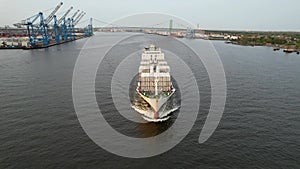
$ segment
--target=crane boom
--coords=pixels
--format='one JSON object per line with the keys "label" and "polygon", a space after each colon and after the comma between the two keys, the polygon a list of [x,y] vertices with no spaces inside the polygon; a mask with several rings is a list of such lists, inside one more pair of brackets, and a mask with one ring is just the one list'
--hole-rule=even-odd
{"label": "crane boom", "polygon": [[[84,12],[83,10],[77,17],[76,15],[76,17],[73,21],[74,24],[81,16]],[[71,19],[72,21],[72,18]]]}
{"label": "crane boom", "polygon": [[84,13],[74,22],[74,26],[78,24],[81,19],[83,18],[86,13]]}
{"label": "crane boom", "polygon": [[35,14],[37,15],[34,15],[26,19],[20,21],[20,22],[13,24],[15,26],[19,28],[23,27],[21,26],[26,26],[28,22],[29,22],[34,18],[38,16],[40,14]]}
{"label": "crane boom", "polygon": [[81,10],[77,10],[70,19],[71,19],[71,20],[75,18],[75,17],[80,11]]}
{"label": "crane boom", "polygon": [[[43,18],[43,13],[41,12],[40,11],[38,15],[36,15],[36,17],[30,22],[31,24],[35,22],[38,18]],[[44,19],[40,19],[42,20]]]}
{"label": "crane boom", "polygon": [[45,20],[45,21],[46,26],[49,22],[50,23],[54,16],[56,12],[60,9],[63,4],[63,2],[59,3],[56,7],[51,13]]}
{"label": "crane boom", "polygon": [[72,6],[61,18],[57,21],[57,25],[60,25],[62,22],[70,12],[73,8]]}
{"label": "crane boom", "polygon": [[85,14],[86,13],[82,11],[80,14],[80,16],[79,14],[73,22],[73,25],[76,25]]}

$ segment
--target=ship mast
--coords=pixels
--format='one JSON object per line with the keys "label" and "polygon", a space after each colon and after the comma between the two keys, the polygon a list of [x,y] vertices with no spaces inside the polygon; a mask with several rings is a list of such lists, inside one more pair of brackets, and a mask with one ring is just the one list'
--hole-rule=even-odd
{"label": "ship mast", "polygon": [[156,76],[155,81],[155,96],[158,96],[158,80]]}
{"label": "ship mast", "polygon": [[[156,105],[156,110],[158,111],[159,109],[158,105],[159,106],[158,102],[159,103],[158,97],[159,99],[158,92],[158,80],[156,75],[155,80],[155,91]],[[156,119],[159,118],[158,112],[153,113],[155,114],[154,115],[155,120]]]}

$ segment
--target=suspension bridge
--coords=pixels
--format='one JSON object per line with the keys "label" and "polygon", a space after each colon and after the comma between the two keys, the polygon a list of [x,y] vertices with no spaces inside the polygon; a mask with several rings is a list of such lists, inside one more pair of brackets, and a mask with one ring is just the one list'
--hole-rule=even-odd
{"label": "suspension bridge", "polygon": [[173,36],[177,37],[194,38],[201,37],[205,34],[204,30],[201,30],[198,25],[196,29],[194,25],[194,27],[190,24],[180,22],[177,20],[174,21],[173,19],[166,20],[161,22],[147,25],[147,24],[140,25],[136,26],[119,24],[118,22],[114,22],[110,23],[96,18],[93,18],[94,24],[94,30],[97,31],[102,32],[116,32],[120,31],[129,32],[140,32],[153,34],[157,34],[165,36]]}

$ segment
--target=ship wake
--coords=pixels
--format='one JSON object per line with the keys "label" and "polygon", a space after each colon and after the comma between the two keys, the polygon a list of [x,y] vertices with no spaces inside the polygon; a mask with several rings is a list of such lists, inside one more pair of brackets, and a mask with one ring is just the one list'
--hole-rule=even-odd
{"label": "ship wake", "polygon": [[141,114],[143,119],[149,122],[160,122],[167,121],[170,117],[169,115],[173,114],[172,113],[180,108],[180,106],[178,106],[174,108],[166,110],[161,111],[160,114],[161,117],[157,119],[153,118],[150,117],[153,115],[153,112],[149,110],[142,109],[139,107],[135,105],[132,105],[132,108],[136,111]]}

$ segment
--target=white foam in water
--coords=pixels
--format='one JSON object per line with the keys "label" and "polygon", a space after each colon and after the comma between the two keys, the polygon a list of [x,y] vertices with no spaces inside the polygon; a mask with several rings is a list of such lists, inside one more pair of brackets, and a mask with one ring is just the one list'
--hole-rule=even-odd
{"label": "white foam in water", "polygon": [[162,122],[167,120],[171,117],[169,116],[168,116],[164,118],[155,119],[149,118],[145,116],[141,116],[144,117],[142,118],[149,122]]}
{"label": "white foam in water", "polygon": [[167,120],[171,117],[169,116],[168,115],[180,108],[180,106],[178,106],[172,109],[165,111],[162,112],[161,117],[162,118],[156,119],[150,117],[153,116],[153,112],[144,110],[142,110],[133,105],[132,108],[136,109],[134,110],[136,111],[141,114],[142,114],[143,119],[144,119],[149,122],[162,122]]}

